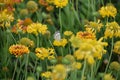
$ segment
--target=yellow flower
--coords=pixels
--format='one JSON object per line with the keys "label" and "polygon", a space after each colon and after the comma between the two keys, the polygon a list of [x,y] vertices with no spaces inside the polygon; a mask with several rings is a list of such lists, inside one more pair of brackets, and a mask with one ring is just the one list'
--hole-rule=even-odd
{"label": "yellow flower", "polygon": [[50,60],[55,58],[54,53],[55,55],[54,49],[50,48],[46,49],[42,47],[41,48],[37,48],[35,49],[36,55],[37,57],[43,60],[46,58],[48,58]]}
{"label": "yellow flower", "polygon": [[74,62],[72,65],[73,70],[76,69],[81,69],[82,65],[80,62]]}
{"label": "yellow flower", "polygon": [[93,64],[95,62],[94,58],[97,59],[101,59],[103,54],[105,54],[106,50],[105,51],[104,46],[107,46],[107,43],[105,42],[100,42],[103,40],[101,39],[97,41],[98,40],[86,39],[80,39],[81,41],[80,45],[76,51],[74,52],[74,56],[77,60],[81,60],[86,59],[87,60],[89,64]]}
{"label": "yellow flower", "polygon": [[74,52],[74,56],[77,60],[81,60],[84,59],[84,54],[81,54],[79,49]]}
{"label": "yellow flower", "polygon": [[54,0],[54,6],[55,4],[57,8],[60,7],[58,8],[63,8],[64,7],[68,4],[68,0]]}
{"label": "yellow flower", "polygon": [[71,31],[65,31],[64,34],[66,36],[70,36],[74,33]]}
{"label": "yellow flower", "polygon": [[48,48],[49,55],[54,55],[55,54],[55,50],[52,48]]}
{"label": "yellow flower", "polygon": [[61,64],[57,64],[53,69],[52,74],[52,80],[64,80],[66,78],[67,74],[65,66]]}
{"label": "yellow flower", "polygon": [[104,33],[106,39],[107,37],[112,38],[113,36],[116,37],[120,37],[119,32],[120,34],[120,27],[118,23],[114,21],[114,22],[107,23],[106,25],[106,29]]}
{"label": "yellow flower", "polygon": [[70,39],[71,45],[75,48],[76,48],[80,47],[81,41],[80,39],[74,36],[73,35]]}
{"label": "yellow flower", "polygon": [[67,40],[66,39],[63,39],[59,40],[54,40],[53,45],[56,46],[60,47],[60,46],[64,47],[67,43]]}
{"label": "yellow flower", "polygon": [[98,22],[91,22],[93,21],[88,22],[85,26],[86,31],[91,33],[95,32],[93,33],[99,32],[102,26],[103,26],[102,22],[101,24],[99,19]]}
{"label": "yellow flower", "polygon": [[12,13],[11,15],[6,8],[5,11],[4,9],[1,13],[0,11],[0,27],[5,28],[6,27],[10,27],[10,22],[13,22],[14,18]]}
{"label": "yellow flower", "polygon": [[68,39],[61,39],[61,46],[63,47],[68,43],[67,40]]}
{"label": "yellow flower", "polygon": [[112,4],[108,4],[107,6],[100,7],[102,8],[99,10],[100,15],[104,18],[105,17],[110,17],[110,16],[114,18],[115,18],[116,14],[117,14],[117,10]]}
{"label": "yellow flower", "polygon": [[111,74],[105,74],[104,76],[104,80],[115,80],[115,78],[113,78]]}
{"label": "yellow flower", "polygon": [[38,35],[38,33],[40,33],[44,35],[46,33],[47,29],[47,25],[44,25],[40,23],[33,23],[29,25],[28,24],[27,31],[28,33],[32,33],[36,35]]}
{"label": "yellow flower", "polygon": [[120,41],[117,41],[116,43],[115,41],[113,53],[114,52],[118,54],[120,54]]}
{"label": "yellow flower", "polygon": [[29,52],[28,46],[27,48],[26,46],[19,44],[15,44],[17,45],[13,45],[9,47],[9,49],[10,53],[16,56],[16,57],[21,56],[24,54],[28,54]]}
{"label": "yellow flower", "polygon": [[41,48],[37,48],[35,49],[36,55],[37,57],[43,60],[49,56],[49,54],[48,50],[42,47]]}
{"label": "yellow flower", "polygon": [[95,61],[93,55],[92,57],[91,55],[87,57],[87,61],[90,65],[94,64]]}
{"label": "yellow flower", "polygon": [[41,76],[46,78],[50,78],[52,74],[50,71],[48,71],[43,73],[42,72]]}
{"label": "yellow flower", "polygon": [[86,39],[96,39],[96,37],[94,33],[92,33],[85,31],[84,32],[80,31],[78,32],[77,32],[76,36],[77,38]]}

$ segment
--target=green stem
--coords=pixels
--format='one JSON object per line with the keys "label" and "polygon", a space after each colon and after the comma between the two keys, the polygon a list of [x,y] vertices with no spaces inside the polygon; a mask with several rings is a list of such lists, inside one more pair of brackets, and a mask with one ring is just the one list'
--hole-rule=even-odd
{"label": "green stem", "polygon": [[[33,74],[34,74],[37,66],[37,60],[38,62],[37,57],[35,61],[35,66],[33,70]],[[37,47],[39,47],[39,34],[37,37]]]}
{"label": "green stem", "polygon": [[15,43],[17,43],[17,42],[14,37],[12,33],[10,33]]}
{"label": "green stem", "polygon": [[95,79],[94,78],[94,69],[92,68],[94,68],[92,64],[91,66],[91,80]]}
{"label": "green stem", "polygon": [[39,47],[39,34],[37,37],[37,47]]}
{"label": "green stem", "polygon": [[80,0],[76,0],[76,11],[78,14],[78,1]]}
{"label": "green stem", "polygon": [[[19,78],[20,73],[22,68],[22,65],[19,66],[21,67],[20,68],[18,74],[17,75],[17,79],[16,80],[20,79]],[[21,64],[21,59],[20,57],[20,63]]]}
{"label": "green stem", "polygon": [[82,72],[81,80],[85,79],[84,78],[85,71],[86,67],[86,60],[84,60],[84,64]]}
{"label": "green stem", "polygon": [[25,74],[25,80],[27,79],[27,69],[28,63],[29,55],[28,53],[26,60],[25,71],[26,69]]}
{"label": "green stem", "polygon": [[[96,9],[94,8],[96,7],[95,4],[95,0],[92,0],[92,10],[94,13]],[[96,21],[96,17],[94,15],[94,21]]]}
{"label": "green stem", "polygon": [[38,62],[37,57],[35,61],[35,66],[33,70],[33,74],[34,74],[37,66],[37,60]]}
{"label": "green stem", "polygon": [[15,73],[17,68],[18,58],[17,59],[15,65],[14,72],[13,73],[12,80],[14,80]]}
{"label": "green stem", "polygon": [[64,56],[63,53],[63,48],[61,46],[60,50],[61,48],[61,52],[62,58]]}
{"label": "green stem", "polygon": [[62,26],[61,15],[61,9],[59,9],[59,15],[60,27],[60,32],[62,35]]}
{"label": "green stem", "polygon": [[113,48],[114,42],[114,38],[112,37],[111,50],[109,58],[108,63],[105,70],[105,74],[107,71],[111,60]]}
{"label": "green stem", "polygon": [[99,68],[101,61],[100,60],[97,62],[95,62],[99,64],[96,64],[95,72],[95,76]]}
{"label": "green stem", "polygon": [[101,0],[102,5],[104,6],[104,2],[105,1]]}

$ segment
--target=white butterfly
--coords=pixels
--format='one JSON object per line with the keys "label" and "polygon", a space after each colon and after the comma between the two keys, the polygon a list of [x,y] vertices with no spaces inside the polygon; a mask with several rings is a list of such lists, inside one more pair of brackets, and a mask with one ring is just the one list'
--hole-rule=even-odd
{"label": "white butterfly", "polygon": [[56,31],[54,34],[54,39],[57,40],[61,40],[61,38],[60,31]]}

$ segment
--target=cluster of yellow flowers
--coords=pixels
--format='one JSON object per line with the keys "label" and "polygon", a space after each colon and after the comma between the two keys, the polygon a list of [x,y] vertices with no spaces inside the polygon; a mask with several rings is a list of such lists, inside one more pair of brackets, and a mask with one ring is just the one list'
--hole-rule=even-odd
{"label": "cluster of yellow flowers", "polygon": [[43,78],[44,77],[48,79],[55,80],[64,80],[65,79],[67,75],[67,71],[65,66],[62,64],[56,64],[58,65],[54,66],[52,72],[48,71],[41,74]]}
{"label": "cluster of yellow flowers", "polygon": [[44,60],[46,58],[48,58],[50,60],[55,58],[54,54],[55,55],[54,49],[50,48],[47,49],[42,47],[40,48],[36,48],[35,51],[36,55],[39,59]]}
{"label": "cluster of yellow flowers", "polygon": [[115,18],[116,14],[117,14],[117,10],[112,4],[108,4],[108,5],[101,7],[101,9],[99,11],[100,15],[104,18],[105,17],[110,17],[110,16],[114,18]]}
{"label": "cluster of yellow flowers", "polygon": [[9,47],[9,49],[10,53],[16,56],[17,57],[22,56],[24,54],[28,54],[29,52],[28,46],[27,48],[25,45],[17,44],[15,45],[13,45]]}
{"label": "cluster of yellow flowers", "polygon": [[106,24],[106,29],[104,34],[106,39],[108,36],[109,38],[116,37],[120,37],[119,33],[120,35],[120,27],[118,23],[114,21]]}
{"label": "cluster of yellow flowers", "polygon": [[42,73],[41,76],[47,78],[47,79],[56,80],[64,80],[67,76],[69,71],[79,69],[81,68],[82,64],[78,62],[74,62],[70,65],[58,64],[52,67],[52,71],[47,71]]}
{"label": "cluster of yellow flowers", "polygon": [[63,38],[65,39],[58,40],[54,40],[53,45],[56,46],[60,47],[60,46],[64,47],[67,43],[67,39]]}
{"label": "cluster of yellow flowers", "polygon": [[71,37],[70,41],[72,45],[74,48],[78,48],[74,53],[74,57],[78,60],[83,60],[83,59],[87,60],[89,64],[92,64],[96,61],[93,59],[101,59],[104,53],[105,55],[106,51],[104,48],[104,46],[107,46],[107,43],[106,42],[102,42],[102,39],[104,38],[102,38],[98,40],[94,39],[84,39],[73,36],[74,37]]}
{"label": "cluster of yellow flowers", "polygon": [[0,13],[0,27],[6,28],[4,27],[10,27],[10,23],[14,20],[13,14],[9,13],[7,9],[6,9],[1,12]]}
{"label": "cluster of yellow flowers", "polygon": [[46,32],[47,30],[47,25],[46,25],[39,23],[33,23],[29,25],[28,24],[27,31],[28,33],[32,33],[36,35],[37,36],[40,32],[43,36]]}

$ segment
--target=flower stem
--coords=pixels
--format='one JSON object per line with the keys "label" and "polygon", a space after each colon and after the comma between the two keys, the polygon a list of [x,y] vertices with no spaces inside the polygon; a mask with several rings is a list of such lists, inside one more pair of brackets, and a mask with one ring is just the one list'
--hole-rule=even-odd
{"label": "flower stem", "polygon": [[17,59],[15,65],[14,72],[13,73],[12,80],[14,80],[15,73],[17,68],[18,58]]}
{"label": "flower stem", "polygon": [[29,54],[28,54],[26,59],[26,63],[25,68],[26,69],[25,74],[25,80],[27,79],[27,68],[28,64]]}
{"label": "flower stem", "polygon": [[111,50],[109,58],[108,63],[105,70],[105,74],[107,71],[111,60],[113,48],[114,42],[114,38],[112,37]]}
{"label": "flower stem", "polygon": [[82,72],[81,80],[85,79],[84,78],[85,71],[86,67],[86,60],[84,60],[84,64]]}
{"label": "flower stem", "polygon": [[59,9],[59,15],[60,27],[60,32],[62,35],[62,26],[61,15],[61,9]]}

